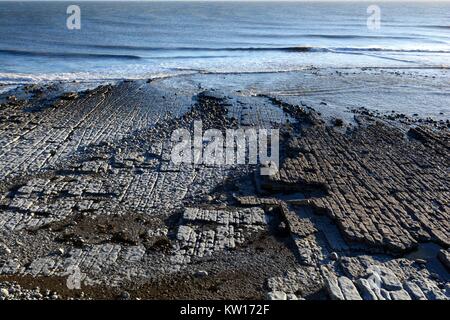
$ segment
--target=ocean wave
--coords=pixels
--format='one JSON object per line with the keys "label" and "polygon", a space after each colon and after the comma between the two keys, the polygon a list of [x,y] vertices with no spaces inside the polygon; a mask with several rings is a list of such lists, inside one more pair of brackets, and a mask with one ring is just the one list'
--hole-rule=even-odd
{"label": "ocean wave", "polygon": [[[134,49],[145,51],[176,52],[269,52],[273,51],[296,52],[327,52],[332,53],[381,52],[404,53],[425,53],[448,54],[450,50],[419,49],[411,48],[394,48],[372,47],[327,47],[305,46],[300,45],[298,46],[262,47],[134,47]],[[231,57],[226,55],[198,55],[194,55],[158,56],[147,55],[144,53],[140,55],[122,54],[92,53],[78,52],[61,52],[33,51],[10,49],[0,49],[0,54],[6,54],[24,56],[59,57],[68,58],[90,58],[113,59],[138,60],[147,58],[154,59],[215,58],[221,57],[222,58]],[[96,47],[104,49],[110,49],[113,47],[117,49],[130,50],[131,46],[110,46],[96,45]]]}
{"label": "ocean wave", "polygon": [[439,29],[450,29],[450,26],[448,25],[417,25],[416,27],[424,28]]}
{"label": "ocean wave", "polygon": [[374,51],[397,52],[402,52],[409,53],[407,52],[430,53],[450,53],[450,50],[417,49],[405,48],[394,48],[372,47],[328,47],[306,46],[298,45],[300,46],[281,46],[277,47],[265,46],[257,47],[259,46],[239,47],[186,47],[162,47],[140,46],[116,45],[91,45],[90,47],[101,49],[114,49],[127,50],[150,51],[167,51],[165,52],[177,51],[181,52],[186,51],[202,51],[206,52],[209,51],[213,52],[230,51],[230,52],[237,51],[280,51],[303,52],[329,52],[338,50],[341,51]]}
{"label": "ocean wave", "polygon": [[118,71],[80,72],[45,73],[33,74],[23,73],[0,72],[0,85],[17,85],[31,83],[62,82],[73,82],[88,83],[92,82],[97,83],[120,81],[124,79],[133,79],[137,80],[144,79],[158,79],[170,77],[178,75],[197,73],[192,71],[186,70],[149,70],[141,72],[137,72],[132,70],[123,69]]}
{"label": "ocean wave", "polygon": [[99,58],[106,59],[110,58],[117,59],[121,59],[138,60],[142,58],[136,55],[116,54],[95,53],[73,52],[60,52],[38,51],[18,50],[14,49],[0,49],[0,53],[13,55],[28,56],[54,57],[61,57],[84,58]]}
{"label": "ocean wave", "polygon": [[365,52],[363,51],[370,52],[388,52],[411,53],[450,53],[450,50],[444,50],[422,49],[400,48],[392,48],[372,47],[335,47],[331,48],[328,48],[329,51],[333,50],[334,51],[342,51]]}
{"label": "ocean wave", "polygon": [[[116,45],[89,45],[89,47],[100,49],[124,50],[143,51],[157,51],[166,52],[177,51],[181,52],[186,51],[211,51],[215,52],[226,51],[283,51],[292,49],[295,47],[190,47],[186,46],[172,47],[164,47],[142,46]],[[304,48],[309,48],[308,46]]]}

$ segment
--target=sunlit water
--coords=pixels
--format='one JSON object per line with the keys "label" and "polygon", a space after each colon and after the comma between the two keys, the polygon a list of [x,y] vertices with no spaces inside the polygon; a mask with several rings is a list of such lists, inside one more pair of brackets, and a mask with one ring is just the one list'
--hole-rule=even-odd
{"label": "sunlit water", "polygon": [[81,14],[81,30],[67,30],[66,23],[68,2],[0,2],[0,83],[15,83],[44,80],[83,80],[137,78],[148,78],[189,72],[255,72],[301,70],[306,67],[356,67],[371,66],[394,67],[444,67],[450,62],[450,3],[380,3],[381,15],[381,29],[371,31],[367,26],[367,3],[278,3],[146,2],[80,2]]}

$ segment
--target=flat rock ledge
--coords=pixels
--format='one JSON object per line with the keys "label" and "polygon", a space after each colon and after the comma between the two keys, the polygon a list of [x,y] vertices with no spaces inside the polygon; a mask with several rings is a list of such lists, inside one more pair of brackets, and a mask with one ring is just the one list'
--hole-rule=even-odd
{"label": "flat rock ledge", "polygon": [[[446,126],[433,127],[426,123],[405,121],[404,117],[385,117],[354,109],[354,127],[336,119],[330,124],[300,97],[280,97],[267,93],[245,95],[241,92],[185,88],[174,91],[172,80],[162,81],[128,81],[77,92],[64,92],[57,84],[33,88],[17,88],[14,99],[0,96],[0,291],[0,299],[84,299],[107,298],[130,299],[181,298],[206,299],[210,298],[295,300],[310,299],[361,300],[430,300],[450,298],[449,253],[450,240],[449,132]],[[174,164],[171,160],[172,132],[177,129],[191,130],[194,122],[202,120],[203,129],[276,128],[280,130],[280,163],[277,175],[261,176],[259,165]]]}

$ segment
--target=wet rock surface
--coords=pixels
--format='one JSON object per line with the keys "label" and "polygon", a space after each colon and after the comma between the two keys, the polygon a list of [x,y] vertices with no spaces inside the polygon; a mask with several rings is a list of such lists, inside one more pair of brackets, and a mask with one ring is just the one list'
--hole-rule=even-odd
{"label": "wet rock surface", "polygon": [[[118,299],[191,298],[196,299],[215,298],[299,300],[304,299],[377,300],[450,299],[448,266],[449,228],[449,133],[446,127],[402,120],[355,110],[356,127],[338,118],[330,125],[310,106],[268,93],[253,95],[215,90],[173,91],[157,81],[128,81],[84,91],[59,92],[55,87],[24,88],[13,98],[5,98],[0,110],[0,269],[1,296],[7,299],[113,298]],[[274,176],[260,176],[258,165],[175,164],[171,161],[172,131],[182,128],[192,131],[194,121],[200,120],[204,130],[255,127],[280,129],[280,171]],[[438,247],[430,255],[412,257],[407,255],[429,242]],[[36,293],[35,287],[50,291],[50,295]]]}

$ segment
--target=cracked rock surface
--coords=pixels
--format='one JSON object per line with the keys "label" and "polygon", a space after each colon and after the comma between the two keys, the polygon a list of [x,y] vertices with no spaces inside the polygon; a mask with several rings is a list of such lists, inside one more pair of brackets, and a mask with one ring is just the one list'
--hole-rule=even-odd
{"label": "cracked rock surface", "polygon": [[[0,299],[43,299],[138,298],[142,299],[209,298],[297,300],[310,299],[369,300],[418,300],[450,299],[449,270],[449,133],[447,127],[368,111],[364,108],[352,109],[355,125],[344,121],[328,121],[298,93],[283,95],[281,90],[239,91],[232,87],[243,82],[240,78],[225,88],[207,89],[195,84],[197,78],[188,76],[177,80],[129,81],[68,93],[57,84],[16,88],[13,100],[10,93],[1,95],[0,125]],[[221,131],[250,127],[280,130],[280,163],[278,172],[271,176],[260,176],[261,166],[253,164],[176,164],[171,161],[172,131],[182,128],[192,132],[195,121],[202,120],[203,131],[212,128]]]}

